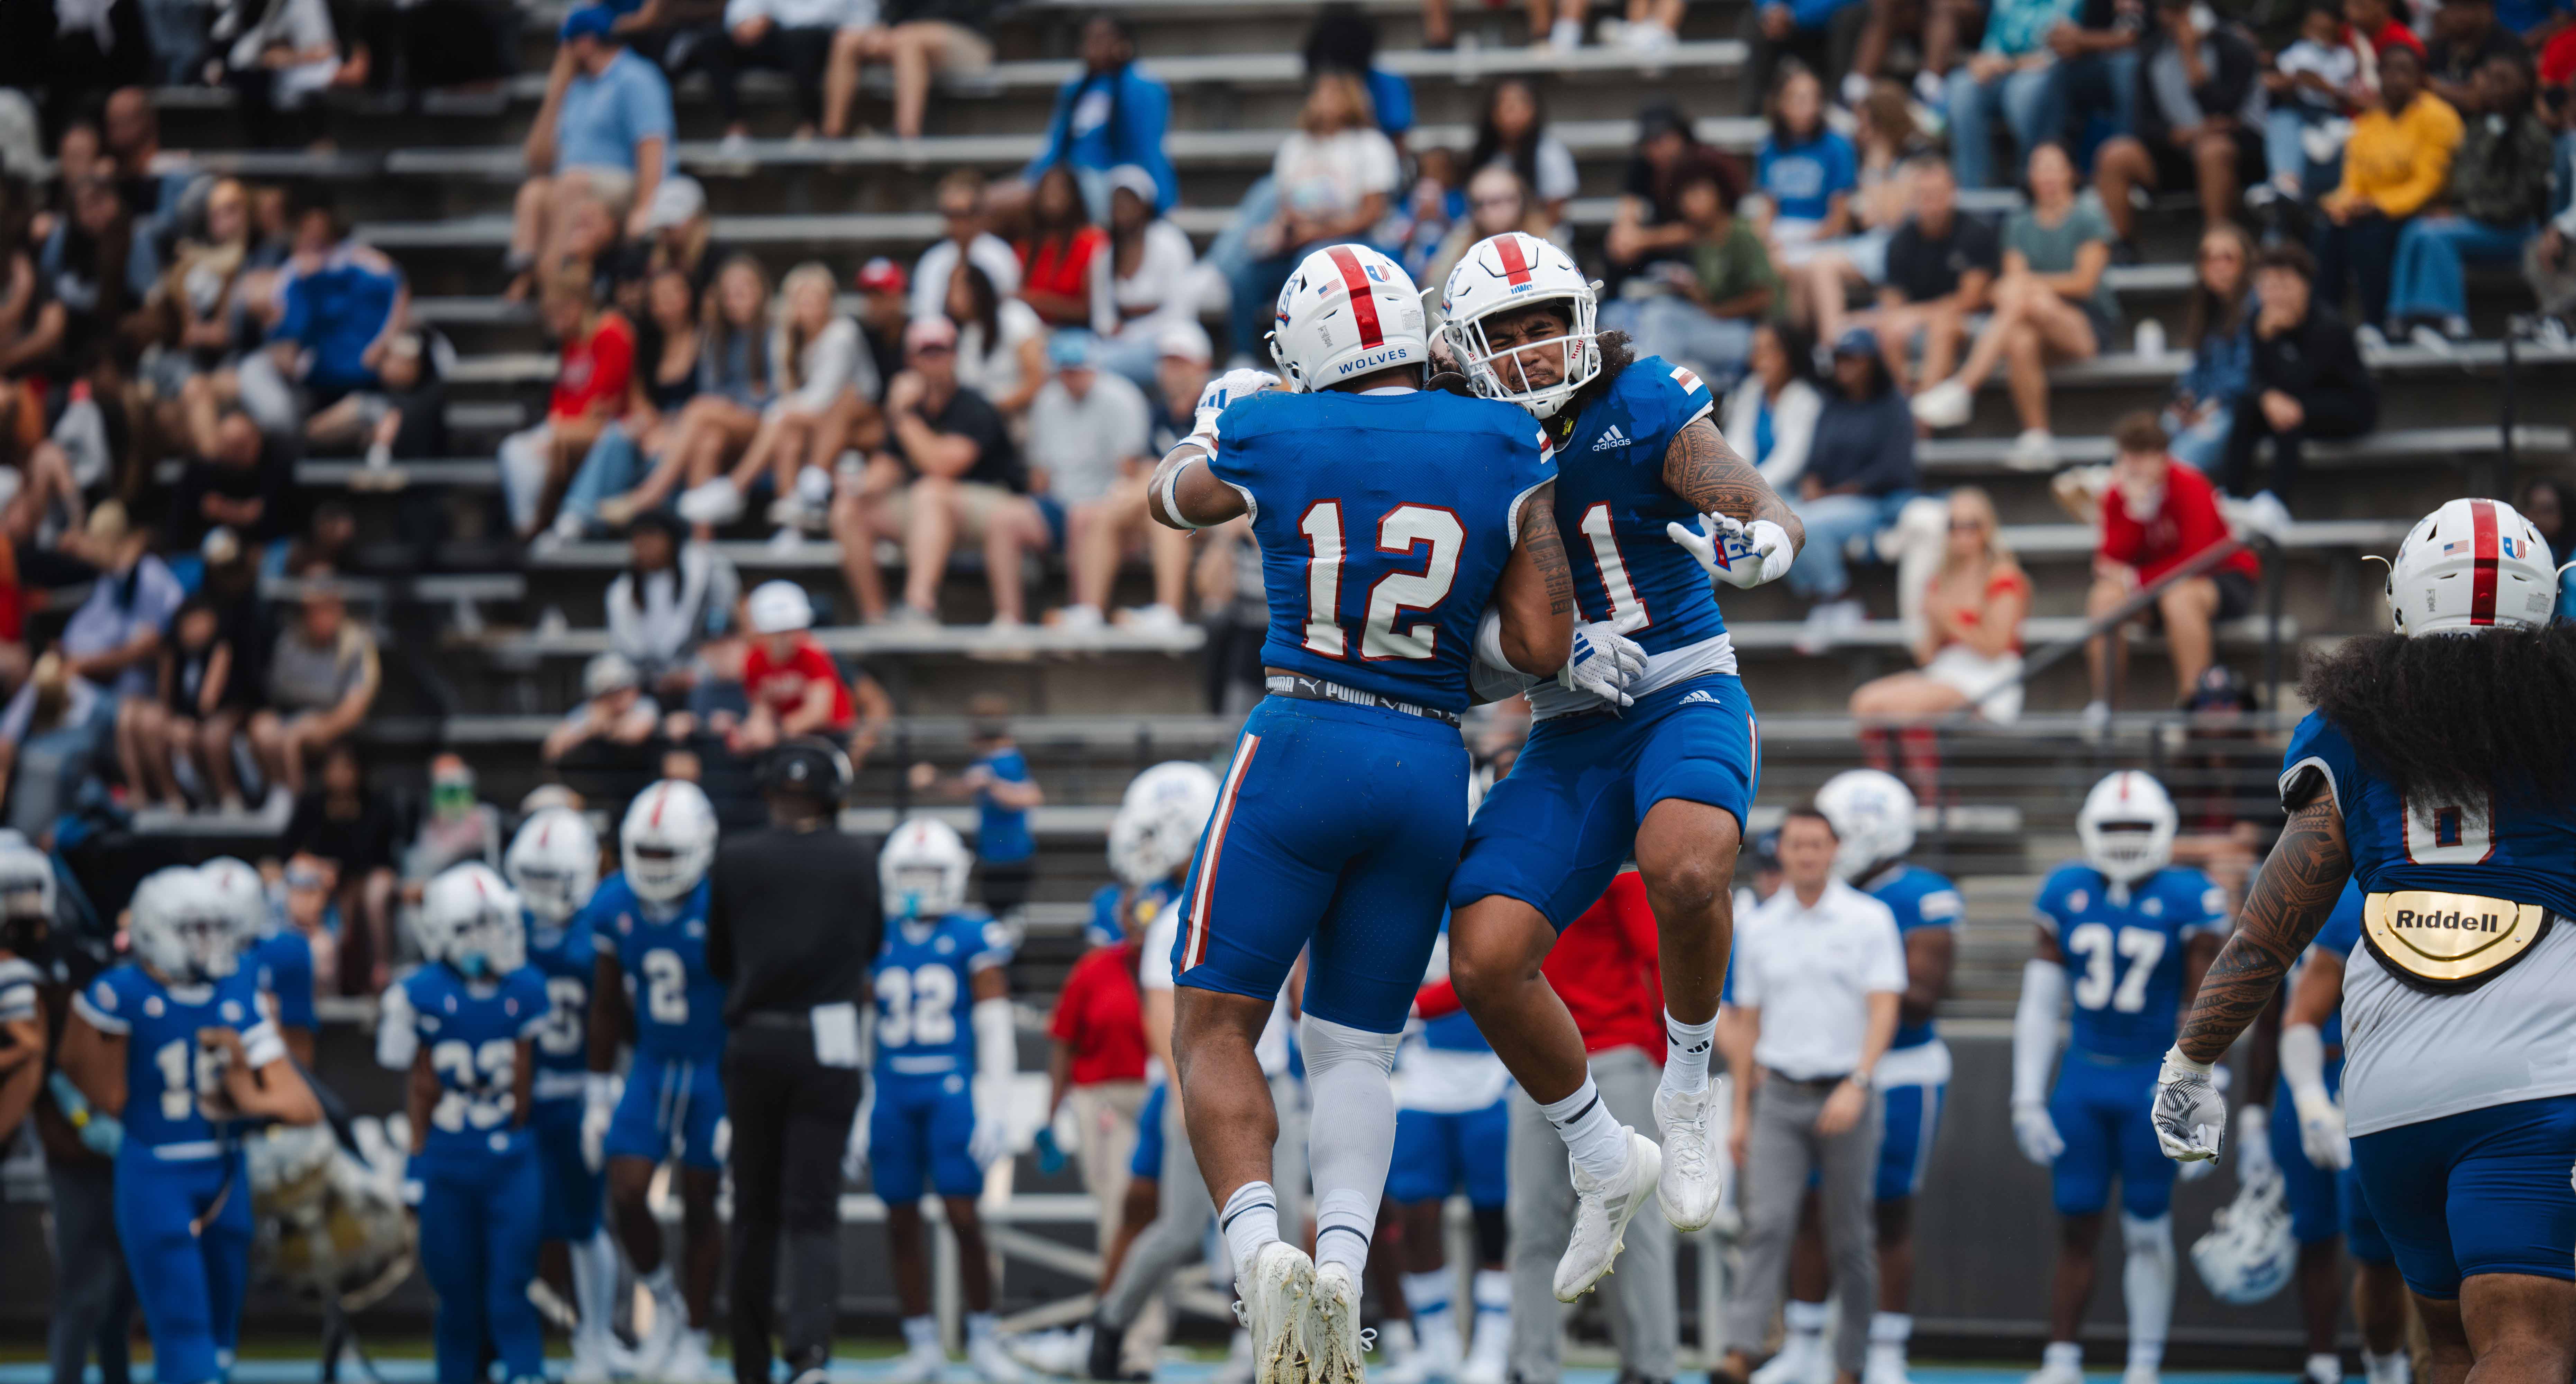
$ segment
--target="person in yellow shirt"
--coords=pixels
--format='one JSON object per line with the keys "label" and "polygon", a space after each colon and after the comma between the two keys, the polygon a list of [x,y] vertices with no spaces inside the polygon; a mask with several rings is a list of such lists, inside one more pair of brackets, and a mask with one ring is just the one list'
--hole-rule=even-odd
{"label": "person in yellow shirt", "polygon": [[2382,328],[2388,304],[2395,244],[2405,222],[2430,202],[2445,186],[2452,154],[2463,137],[2463,123],[2454,109],[2426,88],[2422,55],[2403,44],[2388,44],[2379,50],[2380,100],[2357,115],[2345,152],[2341,185],[2318,200],[2324,219],[2316,228],[2317,287],[2329,303],[2340,301],[2348,275],[2358,283],[2361,322],[2374,330]]}

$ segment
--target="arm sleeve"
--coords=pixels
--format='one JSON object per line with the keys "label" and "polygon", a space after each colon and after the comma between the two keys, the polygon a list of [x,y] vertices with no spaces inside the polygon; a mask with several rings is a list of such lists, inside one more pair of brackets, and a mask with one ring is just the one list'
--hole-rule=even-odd
{"label": "arm sleeve", "polygon": [[975,1036],[976,1070],[979,1085],[990,1082],[996,1087],[1004,1086],[1017,1070],[1016,1040],[1011,1002],[1005,998],[996,997],[976,1001],[970,1011],[970,1022]]}
{"label": "arm sleeve", "polygon": [[2278,1048],[2280,1072],[2290,1090],[2294,1104],[2300,1106],[2332,1100],[2324,1085],[2324,1046],[2320,1029],[2314,1024],[2287,1025],[2281,1032]]}
{"label": "arm sleeve", "polygon": [[246,1061],[252,1069],[262,1068],[287,1056],[287,1051],[275,1023],[261,1018],[240,1031]]}
{"label": "arm sleeve", "polygon": [[404,1071],[412,1067],[418,1044],[414,1009],[404,985],[398,982],[386,990],[380,1000],[377,1017],[376,1054],[379,1065],[389,1070]]}
{"label": "arm sleeve", "polygon": [[2044,1102],[2057,1048],[2057,1028],[2067,986],[2062,965],[2035,957],[2025,963],[2022,988],[2013,1024],[2013,1054],[2012,1103],[2016,1106]]}
{"label": "arm sleeve", "polygon": [[103,976],[87,988],[73,996],[73,1011],[102,1034],[121,1037],[129,1032],[130,1022],[124,1015],[125,1002],[112,976]]}

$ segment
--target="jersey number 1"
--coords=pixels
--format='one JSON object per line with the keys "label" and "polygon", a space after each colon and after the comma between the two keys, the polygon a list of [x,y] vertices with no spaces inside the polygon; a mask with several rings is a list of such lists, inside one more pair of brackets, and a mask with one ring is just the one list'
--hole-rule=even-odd
{"label": "jersey number 1", "polygon": [[1610,508],[1607,502],[1597,502],[1585,511],[1579,528],[1589,541],[1601,582],[1610,604],[1609,619],[1614,622],[1624,622],[1635,616],[1635,628],[1642,628],[1651,623],[1646,607],[1635,591],[1613,532]]}
{"label": "jersey number 1", "polygon": [[[1410,556],[1417,545],[1429,545],[1429,559],[1422,573],[1394,572],[1382,577],[1370,590],[1360,651],[1362,659],[1430,659],[1436,653],[1437,626],[1424,622],[1399,631],[1394,627],[1402,610],[1428,611],[1445,598],[1453,587],[1465,536],[1464,524],[1455,512],[1444,508],[1404,503],[1388,511],[1378,523],[1377,551]],[[1344,521],[1339,500],[1325,500],[1310,506],[1298,525],[1310,548],[1308,579],[1309,610],[1303,647],[1311,653],[1338,659],[1347,657],[1345,633],[1338,621],[1341,578],[1345,555]]]}

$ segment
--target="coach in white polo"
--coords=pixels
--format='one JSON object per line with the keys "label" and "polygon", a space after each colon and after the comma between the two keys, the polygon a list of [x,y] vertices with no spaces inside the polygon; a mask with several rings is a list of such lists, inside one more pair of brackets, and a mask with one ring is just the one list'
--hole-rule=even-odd
{"label": "coach in white polo", "polygon": [[1838,1382],[1855,1384],[1863,1367],[1867,1328],[1878,1301],[1871,1200],[1882,1124],[1871,1076],[1894,1035],[1907,975],[1900,934],[1889,907],[1831,876],[1837,840],[1828,820],[1809,807],[1787,814],[1777,846],[1785,884],[1737,925],[1732,958],[1732,999],[1739,1046],[1749,1036],[1754,1080],[1737,1082],[1731,1152],[1743,1172],[1739,1198],[1745,1229],[1741,1286],[1729,1305],[1726,1338],[1732,1344],[1713,1381],[1745,1380],[1752,1364],[1746,1346],[1761,1341],[1785,1291],[1788,1256],[1811,1168],[1818,1174],[1832,1285],[1841,1307],[1833,1354]]}

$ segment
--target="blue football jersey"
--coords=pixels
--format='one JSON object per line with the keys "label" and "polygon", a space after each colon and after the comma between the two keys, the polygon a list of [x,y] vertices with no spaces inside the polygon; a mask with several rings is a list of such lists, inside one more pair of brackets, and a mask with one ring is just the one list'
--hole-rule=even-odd
{"label": "blue football jersey", "polygon": [[1529,492],[1557,476],[1551,450],[1534,418],[1514,405],[1432,391],[1374,394],[1328,392],[1255,394],[1230,405],[1218,419],[1211,473],[1246,496],[1262,562],[1270,621],[1261,659],[1268,665],[1411,703],[1462,713],[1471,704],[1467,673],[1477,627],[1516,542],[1519,507]]}
{"label": "blue football jersey", "polygon": [[206,1115],[200,1098],[221,1091],[221,1057],[198,1044],[200,1028],[229,1027],[240,1031],[246,1059],[257,1068],[285,1055],[276,1027],[261,1014],[256,973],[247,966],[211,985],[167,987],[136,964],[126,963],[105,972],[74,999],[75,1010],[99,1033],[126,1037],[126,1103],[121,1115],[127,1147],[214,1152],[218,1125]]}
{"label": "blue football jersey", "polygon": [[549,1002],[548,1017],[535,1035],[536,1073],[533,1092],[538,1102],[582,1098],[587,1071],[587,1038],[591,988],[594,980],[596,948],[593,933],[581,926],[544,927],[532,915],[525,920],[528,966],[543,978]]}
{"label": "blue football jersey", "polygon": [[2143,1061],[2159,1059],[2177,1035],[2186,946],[2197,935],[2224,931],[2227,903],[2225,894],[2200,870],[2169,866],[2131,887],[2125,903],[2113,903],[2105,875],[2081,862],[2061,865],[2047,877],[2035,902],[2039,924],[2055,936],[2073,997],[2072,1048],[2079,1052],[2110,1059]]}
{"label": "blue football jersey", "polygon": [[267,1000],[269,1016],[283,1028],[316,1029],[314,960],[309,940],[293,927],[282,927],[252,944],[243,966],[256,972],[259,989]]}
{"label": "blue football jersey", "polygon": [[602,881],[573,925],[592,932],[595,946],[618,958],[635,1023],[637,1049],[661,1057],[686,1061],[713,1061],[721,1057],[727,1039],[721,1013],[726,987],[707,970],[706,943],[710,885],[703,879],[668,916],[659,916],[636,895],[619,872]]}
{"label": "blue football jersey", "polygon": [[532,966],[523,966],[496,981],[471,982],[451,966],[440,963],[422,966],[398,984],[420,1051],[425,1051],[441,1092],[431,1111],[423,1152],[429,1160],[468,1159],[515,1150],[529,1139],[529,1130],[516,1105],[517,1043],[538,1036],[548,1020],[548,981]]}
{"label": "blue football jersey", "polygon": [[2365,894],[2415,889],[2462,892],[2545,906],[2560,915],[2576,914],[2576,813],[2563,804],[2536,801],[2527,793],[2493,792],[2487,802],[2470,804],[2413,800],[2365,767],[2345,735],[2319,712],[2311,712],[2297,727],[2285,752],[2281,786],[2285,800],[2300,791],[2310,774],[2321,774],[2342,816],[2355,878]]}
{"label": "blue football jersey", "polygon": [[1579,618],[1599,622],[1642,611],[1647,623],[1630,635],[1652,655],[1701,643],[1726,630],[1706,572],[1666,531],[1668,521],[1696,527],[1699,511],[1663,483],[1666,454],[1679,431],[1713,411],[1712,393],[1694,371],[1652,355],[1632,361],[1578,416],[1560,414],[1555,426],[1567,429],[1557,441],[1559,479],[1554,498],[1555,513],[1573,570]]}
{"label": "blue football jersey", "polygon": [[[1882,873],[1865,891],[1888,906],[1895,916],[1901,937],[1918,929],[1930,927],[1958,929],[1964,921],[1964,899],[1955,885],[1943,875],[1915,866],[1902,864]],[[1891,1051],[1921,1046],[1936,1037],[1933,1020],[1910,1023],[1902,1022],[1891,1043]]]}
{"label": "blue football jersey", "polygon": [[[987,863],[1013,863],[1031,858],[1036,849],[1026,810],[1004,806],[987,790],[977,793],[979,825],[975,848],[979,859]],[[990,771],[996,780],[1016,784],[1029,782],[1030,773],[1024,754],[1015,746],[1007,746],[979,757],[975,762]]]}
{"label": "blue football jersey", "polygon": [[931,923],[897,922],[890,926],[870,974],[877,1008],[874,1032],[875,1064],[879,1076],[914,1077],[974,1072],[974,1037],[967,1015],[973,1003],[971,980],[974,972],[1006,963],[1012,953],[1007,931],[981,910],[966,910]]}

